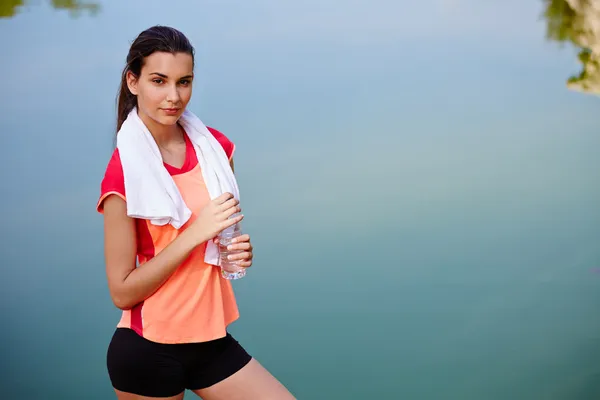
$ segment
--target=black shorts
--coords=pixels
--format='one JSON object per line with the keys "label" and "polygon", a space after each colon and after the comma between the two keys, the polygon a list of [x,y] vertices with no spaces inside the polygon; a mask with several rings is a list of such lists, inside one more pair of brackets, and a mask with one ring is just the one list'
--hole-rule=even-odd
{"label": "black shorts", "polygon": [[118,327],[107,350],[107,363],[109,376],[114,388],[121,391],[149,397],[168,397],[177,395],[186,389],[193,390],[205,388],[217,383],[232,375],[243,367],[250,361],[251,357],[244,349],[229,333],[223,338],[201,343],[171,344],[163,344],[150,341],[142,337],[132,330]]}

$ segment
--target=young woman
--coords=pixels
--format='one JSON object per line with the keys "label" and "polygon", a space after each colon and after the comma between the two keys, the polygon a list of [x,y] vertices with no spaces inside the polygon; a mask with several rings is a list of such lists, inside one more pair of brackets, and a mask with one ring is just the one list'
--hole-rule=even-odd
{"label": "young woman", "polygon": [[[220,276],[220,268],[206,263],[204,258],[207,242],[243,218],[238,202],[231,193],[225,193],[211,200],[203,180],[198,158],[188,136],[179,121],[191,97],[194,74],[194,49],[185,36],[174,28],[155,26],[141,33],[131,45],[122,79],[118,102],[117,131],[134,109],[147,128],[160,151],[165,167],[193,216],[179,229],[166,225],[151,224],[147,219],[128,217],[123,169],[118,147],[107,165],[97,209],[104,217],[106,271],[110,294],[115,305],[123,311],[107,352],[108,374],[119,400],[163,398],[168,399],[182,399],[187,388],[205,400],[266,399],[294,399],[290,392],[244,350],[242,346],[227,332],[227,326],[239,317],[231,282]],[[239,237],[232,250],[242,250],[235,258],[242,267],[250,267],[252,263],[252,247],[248,234]],[[210,132],[223,148],[233,168],[234,144],[218,131],[209,127]]]}

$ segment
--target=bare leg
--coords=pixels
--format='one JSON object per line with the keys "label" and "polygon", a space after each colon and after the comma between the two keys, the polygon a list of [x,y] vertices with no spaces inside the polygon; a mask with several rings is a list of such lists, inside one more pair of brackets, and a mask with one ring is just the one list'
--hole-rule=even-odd
{"label": "bare leg", "polygon": [[224,380],[210,387],[193,391],[204,400],[295,400],[294,396],[272,375],[256,360],[252,359],[248,364],[236,373]]}
{"label": "bare leg", "polygon": [[124,392],[114,389],[118,400],[159,400],[157,399],[164,400],[182,400],[184,397],[184,392],[178,395],[171,397],[159,397],[161,398],[153,397],[140,396],[138,395]]}

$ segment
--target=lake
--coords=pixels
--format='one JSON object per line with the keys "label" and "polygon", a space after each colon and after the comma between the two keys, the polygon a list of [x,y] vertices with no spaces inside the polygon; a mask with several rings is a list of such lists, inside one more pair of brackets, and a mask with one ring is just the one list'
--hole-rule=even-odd
{"label": "lake", "polygon": [[255,263],[244,279],[234,282],[241,313],[230,332],[300,399],[586,400],[600,398],[600,147],[598,95],[569,89],[566,80],[581,70],[576,49],[547,39],[543,2],[453,0],[395,1],[185,1],[173,2],[131,0],[127,2],[35,2],[18,8],[15,1],[3,2],[0,119],[3,193],[0,206],[3,224],[1,297],[3,328],[0,332],[3,400],[114,399],[105,364],[106,348],[120,315],[109,298],[104,268],[102,218],[95,210],[101,179],[113,149],[116,93],[129,44],[143,30],[155,24],[171,25],[186,33],[196,48],[196,78],[191,109],[236,143],[235,161],[247,231],[255,247]]}

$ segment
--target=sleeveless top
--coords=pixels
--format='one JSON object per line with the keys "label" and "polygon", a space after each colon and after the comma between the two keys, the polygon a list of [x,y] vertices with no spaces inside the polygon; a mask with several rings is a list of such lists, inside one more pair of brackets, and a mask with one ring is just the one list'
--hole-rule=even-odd
{"label": "sleeveless top", "polygon": [[[211,265],[204,262],[206,242],[195,248],[189,256],[157,291],[144,301],[128,310],[124,310],[117,327],[129,328],[150,341],[161,343],[188,343],[209,341],[226,336],[227,326],[238,318],[239,314],[231,282],[221,277],[220,267]],[[171,175],[192,215],[189,221],[178,231],[170,225],[157,226],[144,219],[136,219],[137,259],[139,269],[168,245],[196,219],[198,213],[210,200],[193,146],[187,135],[184,135],[186,143],[186,156],[184,165],[179,169],[165,163],[165,167]],[[126,201],[123,173],[118,150],[115,149],[106,169],[101,185],[101,193],[97,205],[97,211],[103,213],[103,202],[109,195],[117,195]],[[235,148],[234,144],[218,130],[208,128],[221,144],[230,160]]]}

